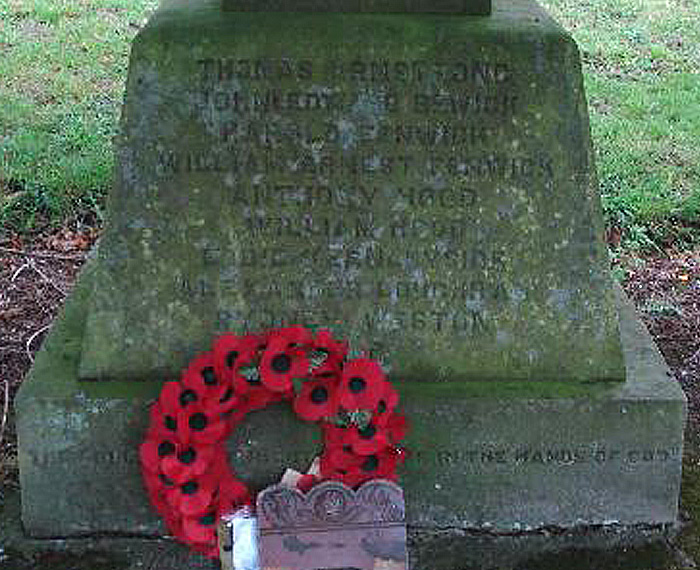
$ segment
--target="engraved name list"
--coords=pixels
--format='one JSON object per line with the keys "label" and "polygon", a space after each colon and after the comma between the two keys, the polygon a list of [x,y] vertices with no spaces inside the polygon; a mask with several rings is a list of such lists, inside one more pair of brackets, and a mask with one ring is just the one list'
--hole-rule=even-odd
{"label": "engraved name list", "polygon": [[[514,294],[520,300],[528,292],[528,283],[506,285],[492,276],[516,274],[509,251],[515,238],[498,238],[499,231],[533,215],[532,199],[553,193],[555,162],[536,141],[525,141],[517,125],[527,92],[518,83],[517,73],[507,61],[416,61],[228,57],[200,58],[194,63],[189,113],[203,129],[205,143],[153,148],[159,180],[214,176],[222,188],[222,215],[228,215],[243,246],[216,253],[217,274],[179,278],[177,286],[187,295],[217,299],[217,326],[222,331],[245,322],[250,330],[292,322],[316,324],[346,323],[376,350],[382,337],[398,329],[427,330],[433,335],[495,335],[493,317]],[[225,291],[239,290],[249,310]],[[374,310],[358,311],[358,304],[378,305]]]}

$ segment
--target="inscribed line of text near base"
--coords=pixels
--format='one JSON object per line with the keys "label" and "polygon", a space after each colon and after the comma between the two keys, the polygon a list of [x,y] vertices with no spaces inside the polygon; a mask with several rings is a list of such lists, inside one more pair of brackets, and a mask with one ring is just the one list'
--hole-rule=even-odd
{"label": "inscribed line of text near base", "polygon": [[[414,446],[411,451],[414,462],[423,462],[448,468],[452,466],[465,465],[484,467],[501,465],[566,467],[585,464],[623,464],[634,466],[671,463],[681,455],[680,447],[630,446],[625,448],[582,444],[574,446],[544,444],[540,446],[510,446],[496,447],[492,446],[444,449],[437,446],[430,448]],[[31,451],[27,458],[32,465],[45,469],[51,469],[55,466],[77,465],[88,471],[112,471],[116,469],[128,472],[136,469],[140,463],[137,449],[118,449],[106,450],[89,446],[66,450]],[[255,448],[231,449],[232,460],[283,464],[290,461],[300,464],[309,463],[307,455],[288,450]]]}
{"label": "inscribed line of text near base", "polygon": [[453,465],[493,466],[502,465],[515,465],[519,466],[536,465],[560,467],[584,464],[598,464],[623,463],[633,465],[657,463],[666,463],[680,456],[680,447],[667,448],[644,446],[624,449],[615,447],[580,445],[578,446],[527,446],[503,447],[485,446],[480,448],[462,449],[437,449],[428,450],[418,449],[413,452],[414,456],[429,463],[446,467]]}

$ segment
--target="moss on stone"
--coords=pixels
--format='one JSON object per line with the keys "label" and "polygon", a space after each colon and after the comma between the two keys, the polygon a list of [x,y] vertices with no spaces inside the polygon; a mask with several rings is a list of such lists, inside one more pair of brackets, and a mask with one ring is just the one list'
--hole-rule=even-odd
{"label": "moss on stone", "polygon": [[[625,380],[601,223],[578,51],[571,38],[533,1],[497,2],[492,18],[407,14],[221,13],[218,2],[170,0],[138,36],[132,52],[115,188],[110,198],[109,219],[88,316],[79,376],[86,379],[141,379],[174,375],[220,331],[262,330],[281,323],[329,327],[356,347],[375,349],[399,379],[418,381],[600,382]],[[444,145],[407,141],[393,131],[426,126],[440,130],[446,125],[473,133]],[[289,199],[318,190],[343,193],[344,204]],[[300,167],[306,159],[317,166],[327,159],[336,166],[326,174]],[[404,155],[409,166],[371,167]],[[293,142],[278,134],[297,131],[311,134]],[[273,131],[271,147],[256,130],[264,127]],[[318,102],[321,95],[339,95],[339,104]],[[305,93],[315,107],[295,106]],[[215,259],[204,260],[204,249],[219,251]],[[250,228],[261,215],[265,232]]]}

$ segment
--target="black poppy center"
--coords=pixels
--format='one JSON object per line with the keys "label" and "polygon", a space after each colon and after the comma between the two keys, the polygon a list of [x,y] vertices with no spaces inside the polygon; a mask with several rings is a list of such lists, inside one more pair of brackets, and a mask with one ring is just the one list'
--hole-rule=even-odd
{"label": "black poppy center", "polygon": [[326,388],[321,386],[316,386],[311,392],[310,397],[311,401],[315,404],[322,404],[328,400],[328,392]]}
{"label": "black poppy center", "polygon": [[361,438],[365,439],[369,439],[373,438],[376,433],[376,428],[373,424],[369,424],[364,428],[358,431],[358,432]]}
{"label": "black poppy center", "polygon": [[213,525],[216,521],[216,517],[215,513],[211,512],[206,515],[201,517],[199,520],[200,524],[207,526]]}
{"label": "black poppy center", "polygon": [[228,401],[233,397],[234,391],[232,388],[228,388],[224,395],[220,398],[219,403],[224,403]]}
{"label": "black poppy center", "polygon": [[196,459],[196,451],[191,448],[183,452],[178,455],[178,459],[184,464],[188,465],[193,463]]}
{"label": "black poppy center", "polygon": [[160,473],[159,478],[166,486],[173,486],[173,484],[174,484],[172,480],[163,474],[161,474]]}
{"label": "black poppy center", "polygon": [[366,387],[366,382],[363,378],[357,377],[352,377],[349,382],[349,388],[352,393],[357,394],[363,391]]}
{"label": "black poppy center", "polygon": [[169,415],[167,415],[164,419],[164,423],[165,427],[169,430],[174,431],[177,429],[177,423],[176,419]]}
{"label": "black poppy center", "polygon": [[198,490],[199,486],[197,482],[195,481],[190,481],[181,486],[181,490],[183,494],[187,495],[191,495],[195,494]]}
{"label": "black poppy center", "polygon": [[382,414],[386,412],[387,408],[387,406],[384,400],[381,400],[378,404],[377,408],[377,412],[378,414]]}
{"label": "black poppy center", "polygon": [[276,355],[271,362],[271,366],[274,371],[278,373],[286,373],[291,369],[292,361],[290,357],[286,354],[282,353]]}
{"label": "black poppy center", "polygon": [[201,431],[205,429],[208,423],[208,419],[204,413],[199,412],[190,416],[189,421],[189,427],[193,430],[197,431]]}
{"label": "black poppy center", "polygon": [[164,457],[171,454],[175,451],[175,446],[172,442],[168,441],[164,441],[159,444],[158,449],[158,457]]}
{"label": "black poppy center", "polygon": [[238,351],[233,350],[229,352],[226,356],[226,365],[228,368],[232,368],[234,366],[235,362],[239,355]]}
{"label": "black poppy center", "polygon": [[189,403],[196,402],[198,398],[196,392],[190,389],[187,389],[181,393],[179,400],[181,406],[184,407],[188,405]]}
{"label": "black poppy center", "polygon": [[205,384],[210,386],[216,384],[216,377],[214,369],[211,367],[207,367],[202,370],[201,375]]}
{"label": "black poppy center", "polygon": [[361,468],[362,470],[367,472],[371,471],[375,471],[379,465],[379,461],[376,455],[372,455],[367,457],[367,459],[362,463]]}

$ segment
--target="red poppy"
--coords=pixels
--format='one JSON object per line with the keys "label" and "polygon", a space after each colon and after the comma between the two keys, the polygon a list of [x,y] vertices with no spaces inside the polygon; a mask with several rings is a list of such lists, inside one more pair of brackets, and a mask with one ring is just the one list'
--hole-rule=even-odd
{"label": "red poppy", "polygon": [[214,358],[214,365],[217,376],[225,380],[232,380],[239,361],[249,361],[251,356],[255,354],[262,340],[261,335],[234,335],[229,333],[221,336],[216,340],[213,348]]}
{"label": "red poppy", "polygon": [[253,389],[260,387],[262,383],[258,373],[259,365],[259,359],[257,353],[246,353],[241,354],[237,359],[232,372],[233,386],[236,394],[243,395]]}
{"label": "red poppy", "polygon": [[397,477],[396,469],[401,457],[400,451],[390,447],[379,453],[363,457],[361,462],[358,467],[350,471],[350,475],[362,483],[369,480],[376,479],[386,479],[396,481]]}
{"label": "red poppy", "polygon": [[[235,389],[232,382],[216,399],[209,404],[212,410],[223,416],[230,414],[238,410],[243,406],[244,398],[243,396],[237,396],[235,393]],[[243,417],[242,416],[234,422],[236,423]]]}
{"label": "red poppy", "polygon": [[181,381],[183,386],[187,389],[192,390],[201,397],[208,396],[214,397],[221,394],[227,382],[216,374],[214,352],[207,352],[196,357],[189,365],[182,375]]}
{"label": "red poppy", "polygon": [[354,487],[368,480],[382,478],[392,480],[397,480],[396,468],[398,464],[402,462],[405,456],[402,450],[389,446],[379,452],[364,456],[355,454],[349,445],[335,445],[325,450],[321,460],[321,474],[324,479],[332,479],[341,481],[349,486]]}
{"label": "red poppy", "polygon": [[240,395],[241,401],[239,408],[242,411],[247,412],[260,409],[276,401],[279,401],[284,394],[272,391],[264,384],[260,376],[258,357],[257,353],[246,353],[237,359],[233,377],[233,386],[236,394]]}
{"label": "red poppy", "polygon": [[296,484],[296,488],[305,493],[318,483],[319,479],[315,475],[311,474],[303,474],[298,480]]}
{"label": "red poppy", "polygon": [[348,410],[374,410],[387,391],[388,382],[379,364],[375,361],[364,358],[348,361],[344,366],[340,386],[338,392],[339,404]]}
{"label": "red poppy", "polygon": [[159,476],[153,472],[142,470],[144,484],[150,498],[151,502],[158,512],[163,516],[167,516],[170,510],[169,506],[164,496],[162,483]]}
{"label": "red poppy", "polygon": [[144,469],[152,473],[156,474],[160,473],[160,464],[162,459],[167,456],[176,452],[177,448],[176,442],[174,438],[149,438],[141,444],[139,451],[141,463]]}
{"label": "red poppy", "polygon": [[336,425],[332,423],[323,423],[321,426],[324,436],[324,443],[327,449],[335,447],[342,446],[347,444],[347,428]]}
{"label": "red poppy", "polygon": [[348,433],[347,442],[355,453],[364,456],[371,455],[380,452],[390,444],[388,431],[371,422],[364,427],[354,426],[348,429]]}
{"label": "red poppy", "polygon": [[216,526],[223,515],[232,513],[244,506],[251,504],[251,497],[245,485],[237,479],[227,464],[221,464],[219,484],[219,488],[211,505],[206,511],[195,516],[187,516],[183,518],[183,535],[186,542],[193,543],[193,548],[199,552],[212,558],[218,557],[218,550],[216,533]]}
{"label": "red poppy", "polygon": [[167,439],[173,441],[179,441],[178,428],[178,418],[180,410],[176,409],[171,411],[163,406],[160,401],[156,401],[151,407],[149,411],[150,419],[149,429],[147,435],[147,439],[158,440],[162,440]]}
{"label": "red poppy", "polygon": [[180,443],[185,444],[192,442],[199,444],[212,444],[220,441],[226,438],[230,432],[231,426],[222,419],[221,415],[216,408],[212,410],[208,407],[197,403],[190,406],[185,410],[181,410],[177,419],[177,430]]}
{"label": "red poppy", "polygon": [[216,510],[212,510],[190,517],[184,517],[182,521],[183,533],[187,541],[195,543],[204,547],[204,552],[208,551],[211,544],[216,542],[216,529],[218,520]]}
{"label": "red poppy", "polygon": [[[295,326],[276,329],[264,335],[225,335],[216,340],[213,352],[198,356],[184,372],[180,382],[165,382],[158,400],[150,409],[151,423],[144,442],[139,449],[144,483],[154,506],[164,518],[170,532],[195,550],[213,558],[219,557],[215,529],[220,517],[252,502],[245,485],[235,476],[228,463],[224,441],[234,427],[248,412],[281,400],[292,400],[297,416],[310,421],[322,421],[325,449],[316,470],[300,477],[296,487],[306,492],[321,479],[339,480],[352,487],[377,478],[396,479],[396,466],[406,458],[405,450],[395,447],[406,433],[406,419],[395,412],[399,396],[388,382],[378,364],[368,359],[356,359],[344,365],[348,346],[335,340],[329,331],[318,331],[315,341],[307,328]],[[344,427],[331,423],[333,416],[351,420],[366,426],[360,430],[357,425]],[[306,379],[299,394],[295,395],[293,381],[298,378]]]}
{"label": "red poppy", "polygon": [[347,469],[338,468],[334,469],[330,469],[324,472],[324,479],[327,479],[339,481],[352,488],[354,488],[360,484],[365,480],[358,469]]}
{"label": "red poppy", "polygon": [[215,462],[210,470],[200,477],[191,479],[179,484],[171,481],[165,491],[165,498],[172,508],[186,516],[200,515],[209,509],[213,502],[218,483],[225,471],[220,462]]}
{"label": "red poppy", "polygon": [[296,414],[301,418],[308,421],[317,421],[325,417],[331,417],[338,413],[338,405],[337,400],[334,395],[340,379],[333,374],[304,382],[300,393],[296,396],[293,406]]}
{"label": "red poppy", "polygon": [[246,486],[240,480],[236,479],[233,473],[229,470],[229,476],[224,477],[219,489],[219,509],[220,515],[228,514],[234,512],[245,505],[250,505],[252,501],[250,494]]}
{"label": "red poppy", "polygon": [[176,538],[180,540],[184,540],[184,536],[182,526],[182,517],[180,513],[176,511],[171,511],[164,516],[165,522],[168,529],[171,535]]}
{"label": "red poppy", "polygon": [[408,430],[408,422],[406,416],[394,412],[386,423],[386,429],[388,430],[391,441],[396,444],[403,440]]}
{"label": "red poppy", "polygon": [[347,343],[333,339],[331,332],[327,329],[321,329],[317,331],[314,341],[313,352],[324,354],[323,362],[312,367],[312,375],[322,375],[326,373],[339,373],[342,367],[342,363],[347,355],[348,349]]}
{"label": "red poppy", "polygon": [[171,411],[163,409],[158,401],[151,408],[151,425],[146,439],[160,442],[167,440],[178,445],[186,445],[193,441],[204,444],[210,444],[225,438],[231,428],[222,418],[215,407],[211,411],[205,402],[193,403],[186,408],[182,408]]}
{"label": "red poppy", "polygon": [[[251,411],[261,409],[272,403],[282,400],[287,394],[283,392],[275,392],[269,389],[262,381],[259,375],[244,375],[240,369],[234,375],[233,383],[236,393],[240,395],[240,402],[236,412],[238,414],[242,413],[244,415]],[[252,367],[254,363],[242,364],[241,368]]]}
{"label": "red poppy", "polygon": [[333,445],[329,446],[328,443],[320,460],[320,473],[323,478],[334,478],[333,474],[346,472],[357,468],[362,460],[362,458],[354,453],[349,445],[345,444]]}
{"label": "red poppy", "polygon": [[244,404],[246,412],[254,411],[262,409],[271,404],[282,401],[287,397],[287,393],[275,393],[263,387],[262,389],[252,389],[244,398]]}
{"label": "red poppy", "polygon": [[289,343],[287,338],[283,336],[272,339],[265,350],[260,363],[260,375],[264,385],[275,392],[286,392],[293,388],[292,379],[297,378],[302,378],[309,375],[309,362],[305,352],[293,343]]}
{"label": "red poppy", "polygon": [[193,390],[184,390],[182,384],[177,381],[170,381],[163,384],[160,395],[158,400],[163,408],[167,410],[177,410],[180,406],[184,407],[193,401],[197,401],[200,397],[199,393]]}
{"label": "red poppy", "polygon": [[[186,408],[194,404],[206,407],[214,412],[225,413],[239,405],[238,399],[235,395],[233,386],[228,382],[221,382],[212,387],[207,387],[198,380],[191,382],[189,386],[179,382],[168,382],[163,385],[159,401],[164,410],[173,411]],[[199,379],[204,379],[200,374]]]}
{"label": "red poppy", "polygon": [[200,446],[194,447],[191,446],[182,448],[176,453],[170,454],[161,460],[161,472],[177,484],[181,484],[188,480],[197,478],[204,474],[211,466],[212,461],[214,457],[222,452],[218,446]]}
{"label": "red poppy", "polygon": [[266,338],[267,342],[281,341],[285,343],[289,346],[294,346],[298,348],[305,348],[311,345],[313,341],[313,335],[306,327],[299,325],[294,325],[286,327],[281,327],[276,329],[272,329],[267,333]]}
{"label": "red poppy", "polygon": [[388,382],[386,382],[384,393],[379,399],[373,411],[373,416],[372,421],[378,426],[384,426],[388,422],[397,406],[399,401],[399,395],[393,386]]}

